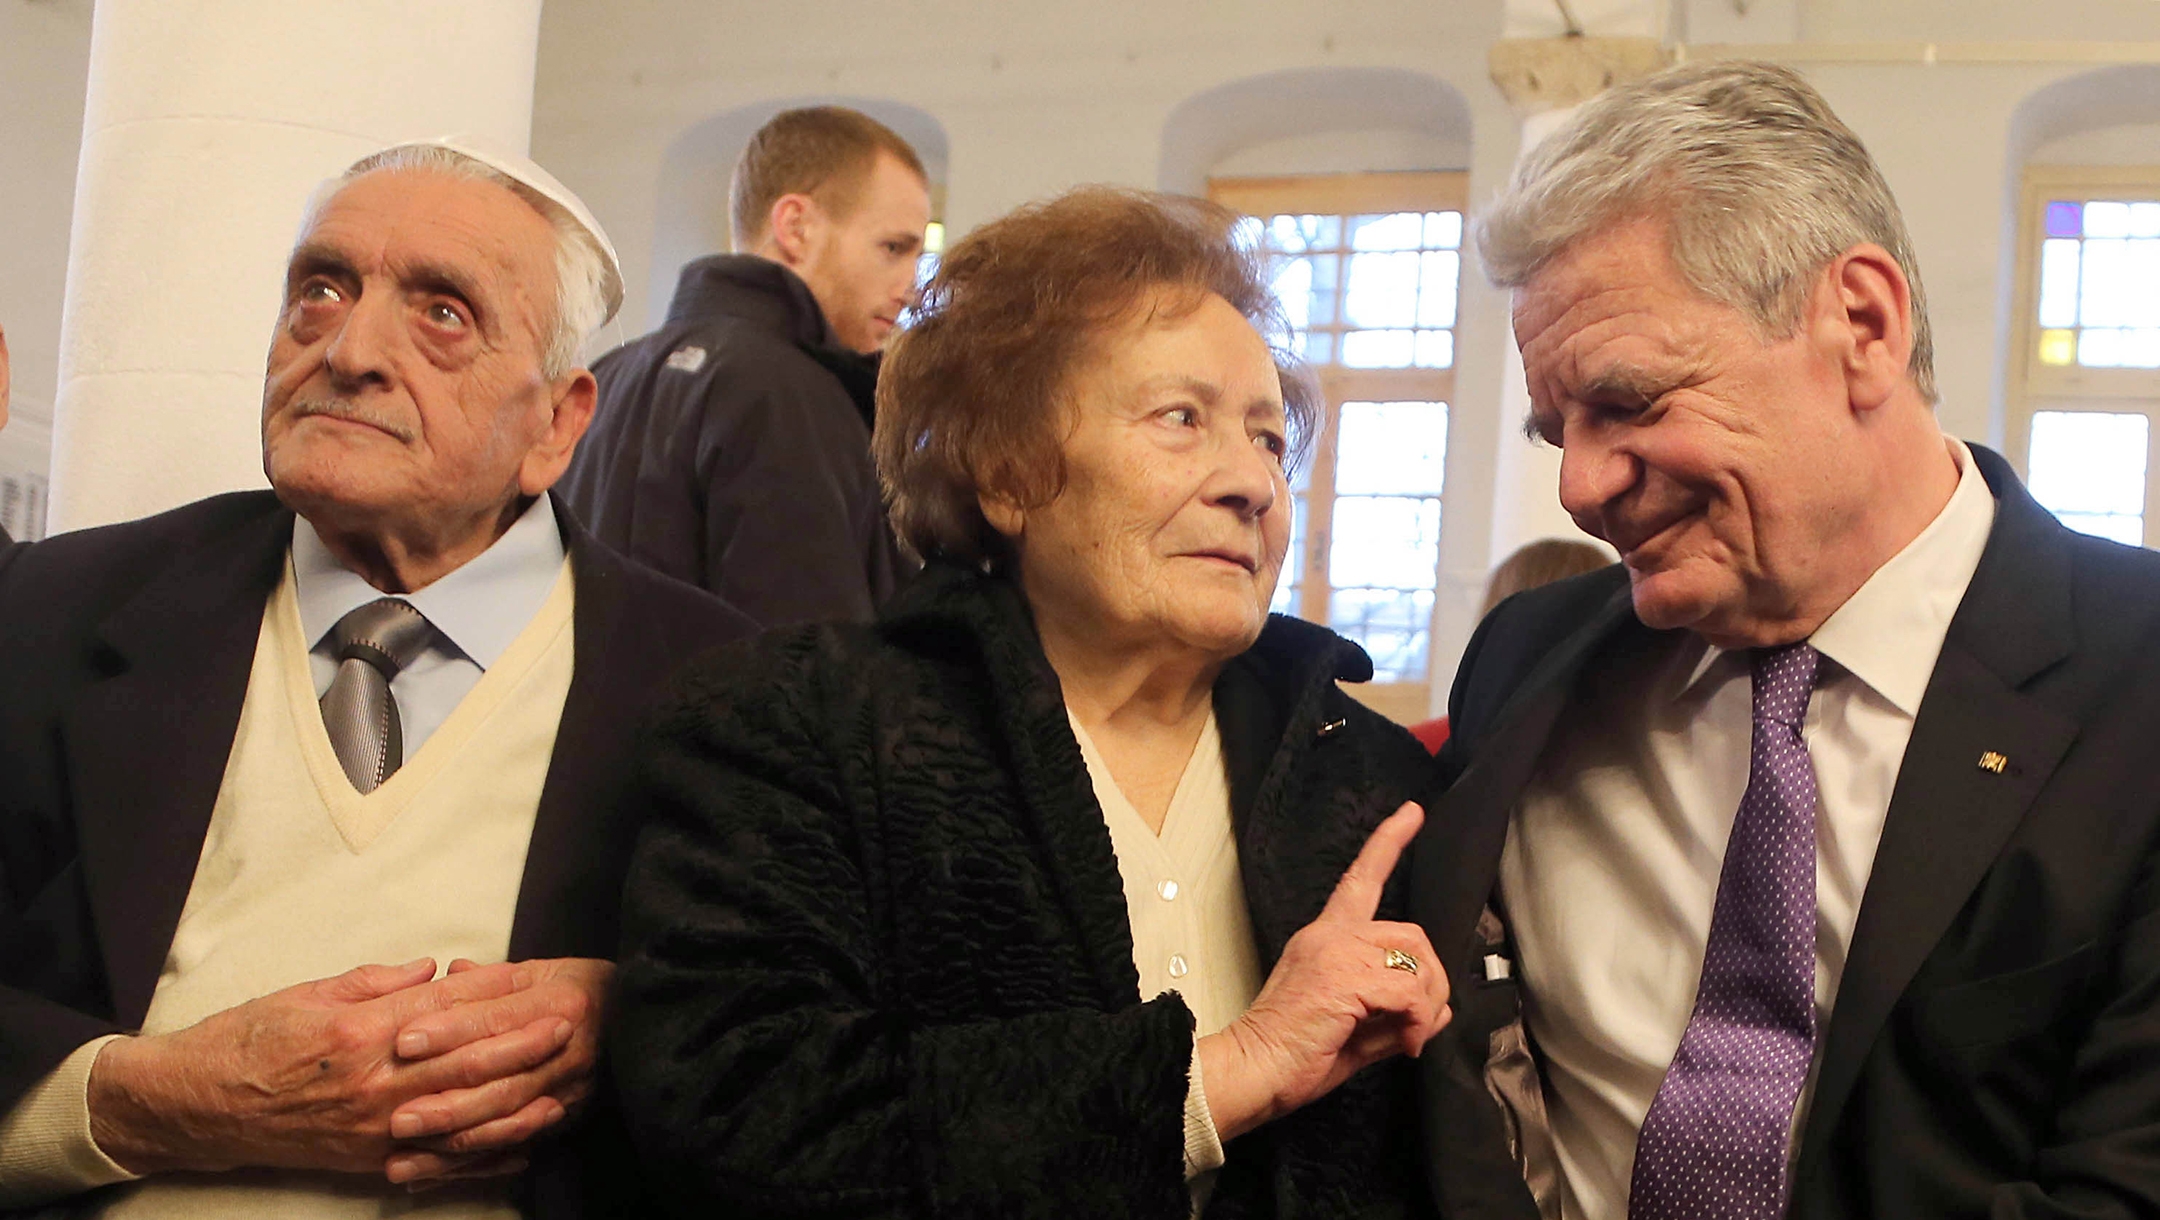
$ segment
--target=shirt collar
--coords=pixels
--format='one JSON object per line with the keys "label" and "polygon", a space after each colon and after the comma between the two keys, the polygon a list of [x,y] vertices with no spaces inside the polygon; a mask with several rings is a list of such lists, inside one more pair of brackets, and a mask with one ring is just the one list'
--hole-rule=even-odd
{"label": "shirt collar", "polygon": [[[484,670],[493,665],[536,614],[551,593],[566,554],[550,495],[543,494],[483,553],[415,593],[398,595],[418,609],[454,648]],[[305,517],[297,517],[291,547],[296,593],[305,638],[316,648],[346,613],[385,595],[340,564]]]}
{"label": "shirt collar", "polygon": [[[1961,474],[1952,496],[1938,516],[1917,536],[1873,574],[1808,640],[1819,651],[1907,715],[1916,716],[1951,622],[1977,568],[1994,520],[1996,504],[1968,449],[1960,440],[1944,437]],[[1701,653],[1677,694],[1684,695],[1702,682],[1731,651],[1702,643]]]}

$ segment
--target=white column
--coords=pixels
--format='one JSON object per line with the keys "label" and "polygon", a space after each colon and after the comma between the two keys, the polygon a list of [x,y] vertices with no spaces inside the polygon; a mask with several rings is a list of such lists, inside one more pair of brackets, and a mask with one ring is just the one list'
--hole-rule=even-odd
{"label": "white column", "polygon": [[529,144],[541,0],[341,0],[329,4],[280,0],[99,0],[94,12],[86,110],[70,240],[53,441],[51,525],[57,531],[134,518],[227,490],[263,486],[258,425],[265,356],[281,297],[284,264],[311,189],[375,147],[408,139],[464,133],[521,153]]}

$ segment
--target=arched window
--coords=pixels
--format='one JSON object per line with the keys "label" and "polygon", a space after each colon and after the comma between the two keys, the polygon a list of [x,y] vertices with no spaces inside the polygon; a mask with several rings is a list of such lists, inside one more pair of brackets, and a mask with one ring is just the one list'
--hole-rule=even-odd
{"label": "arched window", "polygon": [[1274,285],[1293,330],[1292,343],[1317,373],[1327,403],[1322,426],[1294,488],[1293,539],[1273,608],[1334,628],[1364,646],[1375,662],[1375,681],[1348,689],[1384,713],[1408,723],[1429,715],[1451,404],[1454,400],[1458,291],[1461,280],[1470,124],[1467,106],[1452,88],[1429,76],[1390,68],[1283,72],[1233,83],[1187,101],[1173,116],[1164,141],[1163,185],[1208,196],[1251,217],[1249,234],[1269,251]]}
{"label": "arched window", "polygon": [[2160,543],[2160,534],[2147,528],[2157,488],[2148,476],[2155,416],[2160,414],[2160,165],[2141,169],[2035,167],[2026,173],[2025,235],[2020,248],[2027,280],[2020,316],[2021,409],[2012,420],[2011,443],[2022,458],[2032,494],[2073,528],[2133,545]]}
{"label": "arched window", "polygon": [[2028,142],[2017,205],[2017,273],[2005,427],[2005,446],[2036,499],[2073,528],[2133,545],[2160,545],[2160,482],[2153,479],[2154,444],[2160,441],[2160,97],[2160,71],[2137,68],[2104,71],[2063,82],[2027,100],[2020,127]]}
{"label": "arched window", "polygon": [[1464,222],[1464,174],[1428,172],[1212,180],[1212,196],[1252,217],[1253,239],[1269,249],[1274,285],[1293,329],[1292,342],[1317,373],[1326,405],[1322,426],[1294,487],[1293,544],[1273,608],[1319,622],[1363,644],[1375,663],[1375,682],[1405,718],[1421,719],[1427,702],[1450,403],[1454,400],[1454,344]]}

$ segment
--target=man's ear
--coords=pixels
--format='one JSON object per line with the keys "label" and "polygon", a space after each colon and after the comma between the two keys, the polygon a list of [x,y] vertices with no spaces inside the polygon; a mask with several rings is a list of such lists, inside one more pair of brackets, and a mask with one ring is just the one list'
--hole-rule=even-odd
{"label": "man's ear", "polygon": [[1886,249],[1871,242],[1849,248],[1829,265],[1818,287],[1818,320],[1846,379],[1849,399],[1856,409],[1869,410],[1884,404],[1900,386],[1909,382],[1908,368],[1913,346],[1912,291],[1904,271]]}
{"label": "man's ear", "polygon": [[579,441],[593,418],[597,394],[596,380],[588,370],[579,367],[560,380],[553,386],[549,420],[545,432],[526,454],[519,468],[519,485],[522,495],[536,496],[551,487],[565,472]]}
{"label": "man's ear", "polygon": [[791,193],[782,196],[774,202],[768,216],[768,245],[780,256],[776,259],[791,268],[798,268],[807,262],[814,250],[824,216],[816,201],[806,194]]}

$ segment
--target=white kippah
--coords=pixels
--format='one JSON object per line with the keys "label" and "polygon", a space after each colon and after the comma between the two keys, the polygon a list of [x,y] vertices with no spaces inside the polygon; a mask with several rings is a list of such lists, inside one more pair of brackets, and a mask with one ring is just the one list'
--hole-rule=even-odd
{"label": "white kippah", "polygon": [[487,166],[560,206],[590,236],[604,254],[606,313],[600,324],[612,319],[624,299],[625,291],[618,255],[603,228],[578,196],[542,167],[524,155],[502,151],[478,136],[463,135],[404,142],[383,148],[355,162],[346,172],[357,170],[370,162],[408,148],[439,148]]}

